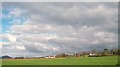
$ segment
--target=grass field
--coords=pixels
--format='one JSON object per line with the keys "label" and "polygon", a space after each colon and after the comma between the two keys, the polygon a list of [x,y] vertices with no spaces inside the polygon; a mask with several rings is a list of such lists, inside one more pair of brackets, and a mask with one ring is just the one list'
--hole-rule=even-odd
{"label": "grass field", "polygon": [[116,65],[118,61],[118,56],[109,56],[105,57],[88,57],[82,58],[84,57],[76,58],[63,58],[49,59],[43,59],[45,58],[41,59],[4,59],[2,62],[3,65]]}

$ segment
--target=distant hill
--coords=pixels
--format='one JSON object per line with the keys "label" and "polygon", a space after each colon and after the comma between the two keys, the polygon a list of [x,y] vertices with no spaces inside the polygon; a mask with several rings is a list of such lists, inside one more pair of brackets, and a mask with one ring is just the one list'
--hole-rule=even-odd
{"label": "distant hill", "polygon": [[4,56],[0,57],[3,59],[9,59],[13,57],[11,57],[6,55]]}

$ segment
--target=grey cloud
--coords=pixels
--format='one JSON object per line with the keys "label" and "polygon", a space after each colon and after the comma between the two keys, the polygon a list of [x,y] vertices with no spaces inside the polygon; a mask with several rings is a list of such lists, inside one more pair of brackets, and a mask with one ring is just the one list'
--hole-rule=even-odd
{"label": "grey cloud", "polygon": [[118,44],[116,43],[118,42],[117,37],[117,27],[118,23],[117,14],[117,3],[93,3],[61,3],[35,3],[37,2],[31,3],[27,3],[21,2],[23,3],[3,3],[3,7],[6,8],[14,6],[22,10],[27,10],[28,12],[26,13],[27,17],[25,16],[28,19],[21,25],[17,25],[15,24],[10,27],[10,34],[16,35],[17,41],[15,44],[16,45],[22,45],[27,49],[25,50],[28,54],[26,55],[36,54],[33,56],[41,54],[47,55],[50,54],[63,53],[61,52],[72,53],[82,51],[87,51],[91,50],[95,48],[96,49],[108,48],[113,49],[111,48],[116,48]]}

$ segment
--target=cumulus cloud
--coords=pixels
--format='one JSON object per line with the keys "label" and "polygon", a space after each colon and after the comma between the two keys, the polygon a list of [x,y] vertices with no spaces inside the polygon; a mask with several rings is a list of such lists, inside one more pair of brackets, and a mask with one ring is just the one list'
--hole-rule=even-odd
{"label": "cumulus cloud", "polygon": [[[28,20],[24,21],[21,21],[21,18],[17,18],[18,20],[16,21],[12,21],[10,22],[14,24],[12,25],[11,25],[8,33],[10,34],[6,36],[5,36],[13,45],[9,46],[5,46],[4,50],[8,53],[6,49],[7,49],[10,48],[9,50],[14,53],[9,54],[14,56],[17,55],[21,55],[19,54],[13,54],[20,51],[25,51],[27,54],[27,56],[31,55],[32,56],[43,56],[52,54],[63,53],[73,53],[83,51],[88,51],[93,49],[97,49],[99,50],[105,48],[114,49],[112,48],[117,48],[118,44],[118,39],[117,41],[118,34],[117,27],[118,29],[118,24],[117,13],[118,15],[117,8],[117,3],[92,3],[62,3],[64,2],[58,3],[14,3],[10,2],[12,3],[3,3],[3,7],[6,8],[16,6],[15,8],[11,8],[10,14],[14,15],[16,17],[20,17],[22,16],[26,18]],[[15,24],[20,21],[17,21],[20,20],[21,24]],[[12,48],[9,47],[14,47]],[[12,51],[15,50],[17,51]]]}

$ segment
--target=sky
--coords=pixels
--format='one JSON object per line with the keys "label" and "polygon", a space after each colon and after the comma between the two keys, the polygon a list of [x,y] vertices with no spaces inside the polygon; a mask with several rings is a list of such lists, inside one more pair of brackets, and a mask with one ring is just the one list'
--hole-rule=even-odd
{"label": "sky", "polygon": [[24,55],[28,57],[39,56],[53,55],[61,53],[69,53],[69,54],[78,52],[94,50],[94,49],[98,50],[102,50],[105,48],[114,49],[118,47],[118,3],[116,2],[66,2],[3,2],[2,5],[2,27],[0,30],[3,32],[1,33],[0,34],[0,44],[1,42],[3,47],[0,47],[1,50],[2,48],[3,54],[4,55],[9,55],[14,57],[17,56],[24,56]]}
{"label": "sky", "polygon": [[3,2],[119,2],[119,0],[15,0],[17,1],[13,0],[0,0]]}

